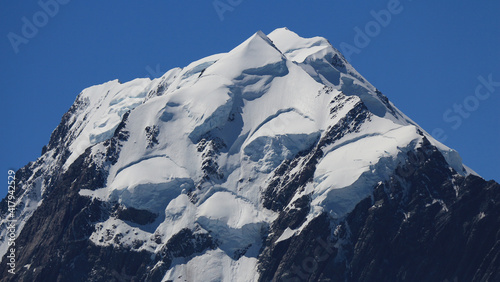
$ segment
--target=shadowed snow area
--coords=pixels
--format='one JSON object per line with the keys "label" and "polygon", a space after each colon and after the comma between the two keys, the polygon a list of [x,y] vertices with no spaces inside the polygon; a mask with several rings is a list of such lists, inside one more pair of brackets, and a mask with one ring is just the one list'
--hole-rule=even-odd
{"label": "shadowed snow area", "polygon": [[[274,30],[269,36],[258,32],[229,52],[200,59],[183,68],[174,68],[158,79],[138,79],[125,83],[113,81],[85,89],[78,97],[69,119],[65,143],[69,149],[65,170],[89,148],[97,168],[105,172],[105,186],[80,190],[80,195],[94,198],[125,209],[140,210],[155,218],[143,226],[128,219],[113,217],[97,224],[91,240],[99,246],[127,246],[137,251],[145,250],[158,253],[166,243],[182,230],[189,229],[196,235],[209,235],[217,247],[194,254],[190,259],[175,261],[163,280],[190,277],[191,281],[252,281],[257,279],[256,265],[263,235],[279,214],[263,205],[263,196],[273,176],[285,178],[304,171],[311,171],[311,179],[293,195],[291,202],[305,195],[312,197],[306,222],[294,230],[288,229],[282,236],[284,240],[296,234],[322,210],[340,218],[352,210],[357,203],[369,196],[377,183],[387,180],[406,157],[406,152],[420,147],[425,137],[441,151],[449,164],[457,173],[467,174],[458,153],[439,143],[403,114],[374,87],[365,80],[325,38],[302,38],[285,28]],[[132,231],[118,239],[106,240],[109,229],[124,233],[127,228]],[[281,167],[291,163],[297,165],[283,176]],[[308,162],[314,158],[314,166],[305,167]]]}

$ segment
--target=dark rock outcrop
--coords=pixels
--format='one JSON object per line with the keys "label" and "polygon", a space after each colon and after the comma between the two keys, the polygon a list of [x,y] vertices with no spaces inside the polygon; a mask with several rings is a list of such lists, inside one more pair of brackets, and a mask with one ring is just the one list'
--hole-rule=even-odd
{"label": "dark rock outcrop", "polygon": [[268,238],[267,245],[260,258],[261,281],[496,281],[500,279],[500,185],[492,180],[488,182],[474,175],[463,177],[446,168],[444,159],[438,151],[427,143],[420,151],[426,158],[417,163],[413,163],[414,171],[403,178],[395,173],[391,179],[376,186],[372,196],[359,203],[353,211],[341,219],[333,219],[324,213],[312,220],[300,234],[275,244],[285,228],[294,226],[296,221],[289,211],[283,211],[270,232],[275,235]]}

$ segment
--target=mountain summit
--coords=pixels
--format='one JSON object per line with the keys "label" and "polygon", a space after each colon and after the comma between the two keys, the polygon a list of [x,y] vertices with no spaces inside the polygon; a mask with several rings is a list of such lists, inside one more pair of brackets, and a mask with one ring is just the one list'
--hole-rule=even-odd
{"label": "mountain summit", "polygon": [[487,182],[464,165],[458,153],[437,141],[395,107],[383,94],[363,78],[324,37],[303,38],[283,27],[267,35],[260,31],[229,52],[206,57],[181,68],[174,68],[155,80],[138,79],[123,84],[116,80],[82,90],[53,133],[40,158],[16,172],[15,274],[9,273],[10,238],[8,198],[1,202],[2,227],[0,235],[1,281],[391,281],[399,280],[418,281],[479,281],[500,279],[500,185],[493,181]]}

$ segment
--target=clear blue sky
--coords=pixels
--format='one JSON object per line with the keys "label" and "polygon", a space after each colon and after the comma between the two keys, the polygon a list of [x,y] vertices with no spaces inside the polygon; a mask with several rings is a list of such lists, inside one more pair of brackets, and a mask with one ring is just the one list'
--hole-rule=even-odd
{"label": "clear blue sky", "polygon": [[[480,88],[481,100],[474,96],[476,88],[480,85],[479,76],[500,83],[500,1],[470,1],[373,0],[357,1],[339,0],[309,1],[226,0],[185,1],[163,0],[135,1],[100,1],[52,0],[45,10],[37,1],[14,1],[0,0],[0,84],[1,102],[0,174],[7,179],[7,169],[21,167],[39,157],[43,145],[47,143],[51,133],[82,89],[117,78],[124,82],[139,77],[155,77],[175,66],[183,67],[192,61],[211,54],[228,51],[260,29],[267,34],[276,28],[286,26],[303,37],[324,36],[339,50],[342,42],[358,49],[349,58],[354,67],[404,112],[429,132],[439,127],[446,136],[445,144],[459,151],[465,163],[487,179],[500,180],[500,121],[498,111],[500,103],[500,86]],[[391,19],[382,17],[384,22],[375,24],[373,12],[390,11]],[[368,28],[369,43],[363,42],[356,37],[356,26],[361,30]],[[0,193],[5,196],[7,184],[0,186]],[[454,108],[455,104],[464,108],[461,114]],[[37,30],[28,29],[31,23]]]}

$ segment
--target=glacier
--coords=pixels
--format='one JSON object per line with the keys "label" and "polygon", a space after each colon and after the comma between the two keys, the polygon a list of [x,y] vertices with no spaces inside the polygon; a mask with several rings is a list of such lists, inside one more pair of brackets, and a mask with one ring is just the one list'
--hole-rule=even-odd
{"label": "glacier", "polygon": [[[187,258],[175,258],[162,279],[166,281],[185,279],[189,281],[255,281],[259,280],[258,257],[263,246],[262,238],[280,214],[273,206],[291,208],[298,199],[310,196],[311,204],[304,223],[286,230],[277,242],[285,241],[298,234],[319,215],[325,212],[335,219],[341,219],[354,209],[357,204],[371,195],[375,186],[390,179],[396,169],[407,160],[407,153],[422,147],[427,140],[440,151],[453,173],[463,176],[476,173],[464,166],[458,153],[435,140],[422,128],[406,116],[347,62],[341,53],[323,37],[303,38],[286,28],[280,28],[267,35],[259,31],[231,51],[200,59],[183,68],[174,68],[157,79],[138,79],[124,83],[115,80],[83,90],[67,115],[63,138],[58,141],[66,149],[62,156],[58,147],[48,147],[38,162],[46,164],[46,172],[54,174],[56,170],[66,171],[82,156],[87,154],[97,169],[104,171],[105,178],[103,187],[87,187],[79,191],[79,195],[92,200],[119,206],[124,210],[144,210],[154,215],[154,219],[143,224],[113,216],[94,223],[95,228],[89,238],[96,246],[126,247],[136,252],[146,251],[158,255],[170,240],[185,229],[196,236],[210,236],[216,243],[214,249],[195,253]],[[315,168],[310,179],[288,198],[263,200],[265,192],[280,194],[279,188],[309,169],[312,163]],[[31,189],[36,195],[30,198],[20,215],[22,222],[18,232],[44,198],[47,183],[33,176]],[[4,239],[0,246],[1,256],[8,250]],[[273,183],[280,183],[275,190],[269,188]],[[5,238],[7,232],[3,229],[0,237]],[[306,153],[315,149],[316,155]]]}

